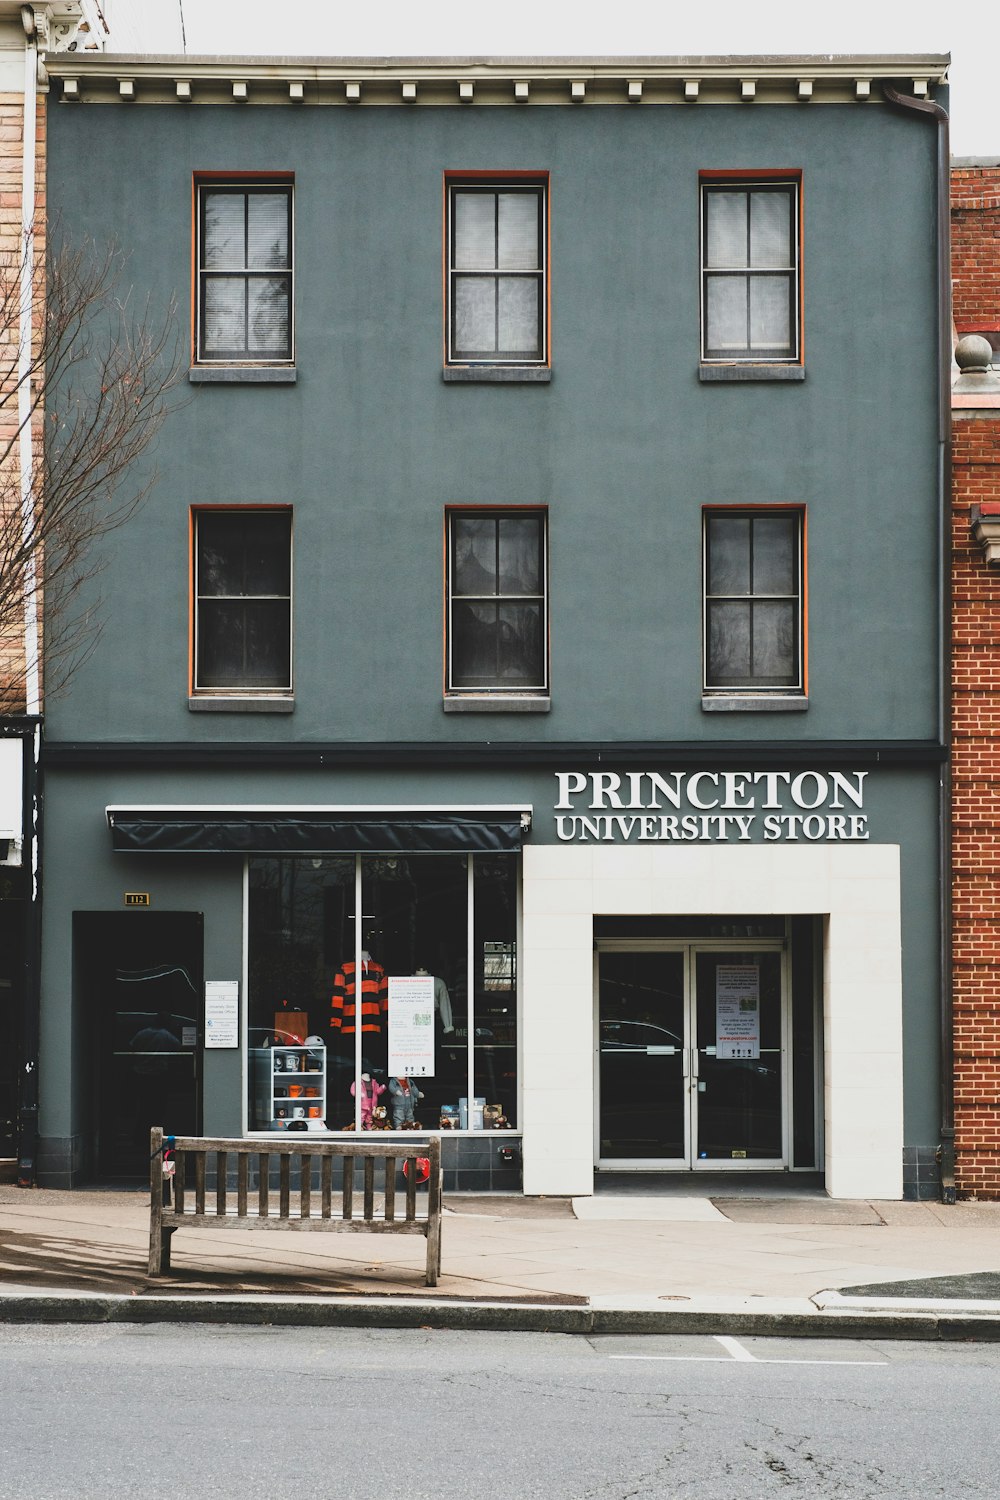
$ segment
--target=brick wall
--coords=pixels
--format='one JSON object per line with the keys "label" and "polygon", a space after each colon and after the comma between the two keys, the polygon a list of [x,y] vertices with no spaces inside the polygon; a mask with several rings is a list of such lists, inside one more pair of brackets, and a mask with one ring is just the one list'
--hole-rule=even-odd
{"label": "brick wall", "polygon": [[952,264],[955,326],[959,334],[981,333],[990,338],[995,350],[1000,348],[1000,166],[964,166],[952,168],[951,178]]}
{"label": "brick wall", "polygon": [[[1000,567],[987,565],[970,529],[973,506],[1000,502],[1000,408],[990,411],[956,411],[953,428],[952,561],[953,605],[953,950],[956,1149],[956,1183],[960,1195],[1000,1198]],[[984,332],[1000,348],[1000,166],[952,169],[953,284],[957,333]]]}
{"label": "brick wall", "polygon": [[[19,493],[16,378],[19,328],[16,283],[21,260],[21,213],[23,97],[20,93],[0,93],[0,395],[0,536],[12,513],[16,519]],[[0,625],[0,714],[25,711],[23,635],[16,624],[6,635]],[[36,120],[36,288],[41,291],[45,249],[45,98],[39,96]],[[41,438],[41,414],[35,420],[35,458]],[[36,320],[40,306],[36,295]]]}

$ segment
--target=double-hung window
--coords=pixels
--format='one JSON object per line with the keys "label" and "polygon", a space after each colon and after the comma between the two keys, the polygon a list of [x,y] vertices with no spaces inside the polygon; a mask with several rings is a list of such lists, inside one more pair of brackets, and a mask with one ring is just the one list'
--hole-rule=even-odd
{"label": "double-hung window", "polygon": [[800,357],[799,276],[799,185],[797,179],[766,181],[702,179],[701,188],[702,357],[704,361],[764,363],[798,362]]}
{"label": "double-hung window", "polygon": [[547,358],[547,187],[543,180],[449,180],[447,188],[447,362],[451,365],[545,365]]}
{"label": "double-hung window", "polygon": [[193,662],[193,688],[195,695],[291,695],[292,687],[291,580],[291,509],[248,508],[198,509],[193,514],[194,639]]}
{"label": "double-hung window", "polygon": [[503,511],[459,510],[448,511],[447,632],[447,693],[454,695],[486,695],[499,700],[505,695],[544,695],[548,690],[546,571],[546,511],[532,509]]}
{"label": "double-hung window", "polygon": [[804,665],[803,511],[791,508],[706,509],[704,516],[704,691],[711,695],[804,695]]}
{"label": "double-hung window", "polygon": [[290,364],[293,359],[293,257],[292,186],[290,181],[254,182],[202,181],[197,184],[197,283],[196,362],[200,364]]}

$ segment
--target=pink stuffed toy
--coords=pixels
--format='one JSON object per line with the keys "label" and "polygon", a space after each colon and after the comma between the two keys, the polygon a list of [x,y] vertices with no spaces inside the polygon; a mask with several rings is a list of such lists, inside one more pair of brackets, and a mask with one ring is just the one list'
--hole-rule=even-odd
{"label": "pink stuffed toy", "polygon": [[[361,1128],[365,1130],[371,1130],[373,1121],[373,1113],[379,1098],[386,1090],[386,1086],[377,1082],[367,1074],[361,1074]],[[350,1089],[352,1096],[356,1096],[356,1084],[352,1083]]]}

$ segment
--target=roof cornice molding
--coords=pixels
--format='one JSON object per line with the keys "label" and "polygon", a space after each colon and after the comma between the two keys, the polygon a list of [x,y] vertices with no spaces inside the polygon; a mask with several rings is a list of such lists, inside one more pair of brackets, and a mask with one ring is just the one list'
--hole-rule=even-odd
{"label": "roof cornice molding", "polygon": [[49,54],[45,65],[63,100],[85,102],[222,103],[392,105],[624,103],[647,104],[743,103],[750,108],[761,103],[880,103],[882,82],[891,82],[920,97],[947,83],[948,55],[692,57],[477,58],[473,57],[298,59],[294,58],[91,55]]}

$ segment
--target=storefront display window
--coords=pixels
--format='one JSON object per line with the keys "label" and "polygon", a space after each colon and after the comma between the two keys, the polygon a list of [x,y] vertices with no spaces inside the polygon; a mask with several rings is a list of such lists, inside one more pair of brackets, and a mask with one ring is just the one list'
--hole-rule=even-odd
{"label": "storefront display window", "polygon": [[253,858],[249,864],[248,960],[249,1120],[250,1129],[446,1129],[515,1127],[517,1099],[517,857],[394,854],[300,858]]}

